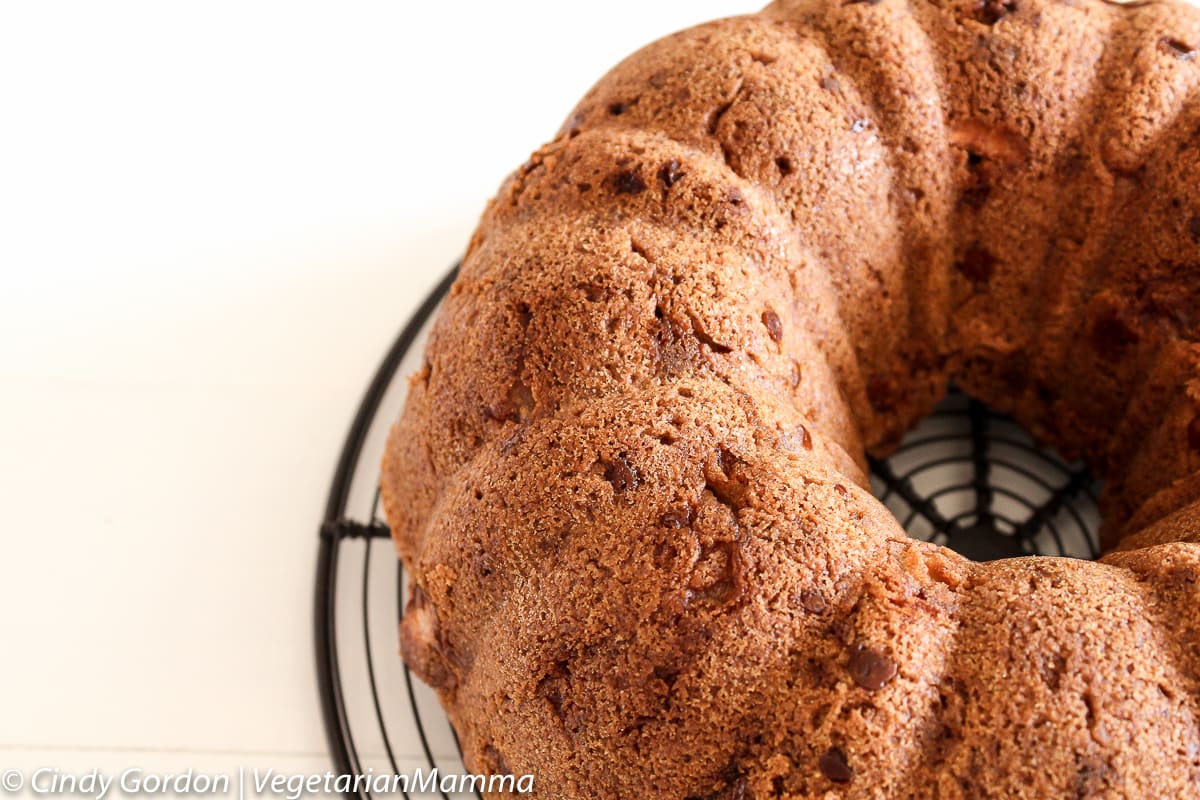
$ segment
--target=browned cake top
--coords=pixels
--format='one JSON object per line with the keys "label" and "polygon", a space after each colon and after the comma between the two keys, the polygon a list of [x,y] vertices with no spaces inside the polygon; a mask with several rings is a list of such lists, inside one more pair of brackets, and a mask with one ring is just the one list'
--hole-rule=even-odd
{"label": "browned cake top", "polygon": [[[539,797],[1200,797],[1200,145],[1200,12],[1173,2],[1115,5],[1094,0],[777,2],[758,15],[715,22],[660,40],[619,65],[584,98],[557,136],[506,182],[477,229],[388,446],[382,486],[387,515],[416,588],[401,632],[406,660],[440,692],[472,769],[535,774]],[[951,380],[1070,455],[1084,455],[1105,478],[1106,541],[1117,548],[1098,563],[1034,557],[982,564],[910,539],[865,488],[865,452],[883,453],[940,398]]]}

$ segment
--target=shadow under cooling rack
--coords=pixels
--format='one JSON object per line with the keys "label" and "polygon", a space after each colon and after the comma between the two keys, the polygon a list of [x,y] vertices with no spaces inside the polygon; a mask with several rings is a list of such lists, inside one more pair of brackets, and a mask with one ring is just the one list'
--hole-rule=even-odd
{"label": "shadow under cooling rack", "polygon": [[[408,587],[380,509],[378,489],[379,468],[390,424],[402,410],[407,376],[419,368],[429,321],[457,274],[453,270],[431,291],[392,345],[369,386],[354,419],[337,466],[320,531],[315,614],[315,641],[323,713],[332,755],[340,774],[369,775],[411,774],[436,767],[441,775],[465,772],[456,738],[432,690],[413,677],[398,655],[398,628]],[[963,395],[954,394],[909,435],[891,457],[871,462],[871,487],[912,536],[949,546],[974,559],[989,559],[1038,554],[1094,558],[1097,552],[1096,488],[1083,465],[1065,463],[1053,453],[1039,448],[1022,428]],[[349,792],[348,797],[370,797],[367,790]]]}

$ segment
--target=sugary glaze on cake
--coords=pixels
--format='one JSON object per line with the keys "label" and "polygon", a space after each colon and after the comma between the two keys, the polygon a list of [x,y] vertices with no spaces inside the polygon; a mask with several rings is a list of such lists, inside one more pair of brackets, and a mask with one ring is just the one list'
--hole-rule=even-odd
{"label": "sugary glaze on cake", "polygon": [[[401,631],[404,657],[440,693],[472,770],[536,775],[537,796],[561,798],[1200,797],[1200,28],[1200,11],[1170,2],[1117,5],[1090,0],[884,0],[854,3],[779,1],[757,16],[714,22],[661,40],[623,62],[586,95],[559,134],[506,182],[479,225],[389,443],[381,486],[388,519],[415,587]],[[951,380],[1070,455],[1085,456],[1106,479],[1106,556],[1096,563],[1043,557],[976,563],[910,538],[865,488],[864,452],[883,453],[938,400]]]}

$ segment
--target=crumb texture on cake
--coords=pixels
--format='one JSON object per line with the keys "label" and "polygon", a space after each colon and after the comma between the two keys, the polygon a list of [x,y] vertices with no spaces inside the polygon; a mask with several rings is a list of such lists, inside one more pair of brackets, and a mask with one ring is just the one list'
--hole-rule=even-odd
{"label": "crumb texture on cake", "polygon": [[[1178,2],[1109,3],[1098,0],[779,0],[757,15],[713,22],[662,39],[625,60],[585,96],[557,135],[506,181],[476,230],[387,446],[382,479],[384,509],[413,586],[400,634],[404,659],[439,692],[472,771],[535,775],[539,798],[1200,798],[1200,11]],[[1104,478],[1105,556],[1096,562],[1039,557],[979,563],[909,537],[866,488],[866,454],[884,454],[940,399],[951,381],[1070,456],[1085,457]]]}

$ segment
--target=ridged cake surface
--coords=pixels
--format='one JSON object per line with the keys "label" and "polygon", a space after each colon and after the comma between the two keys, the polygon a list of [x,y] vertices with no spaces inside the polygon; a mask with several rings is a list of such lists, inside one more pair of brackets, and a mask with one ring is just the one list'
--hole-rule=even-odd
{"label": "ridged cake surface", "polygon": [[[714,22],[659,40],[619,65],[584,97],[559,133],[508,180],[482,217],[389,442],[381,484],[386,513],[414,587],[401,630],[403,657],[440,694],[473,771],[535,775],[539,798],[1200,798],[1200,11],[1171,1],[1114,5],[1096,0],[778,1],[757,15]],[[1106,555],[1096,562],[1037,557],[978,563],[908,537],[865,486],[865,454],[883,454],[938,401],[951,381],[1069,455],[1085,457],[1103,477]]]}

